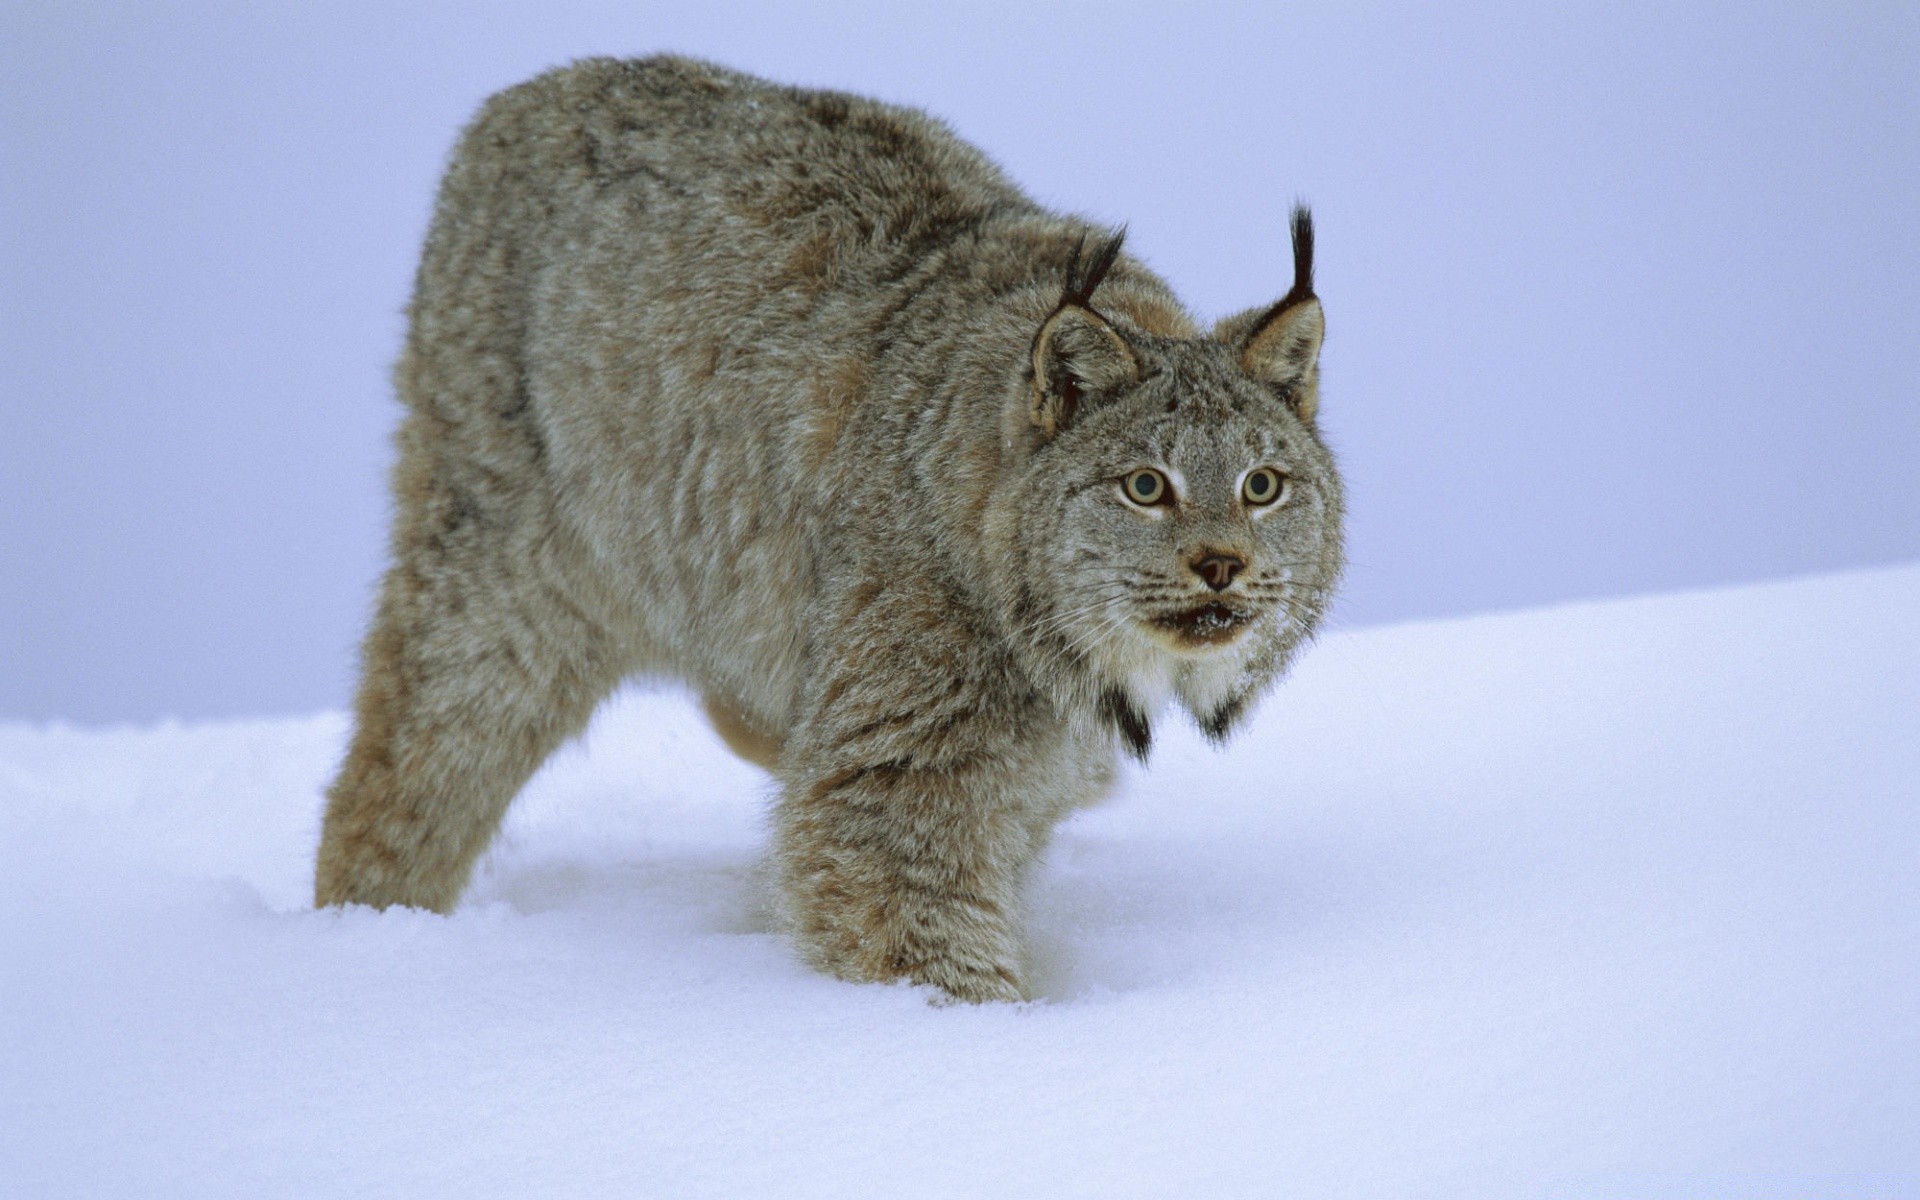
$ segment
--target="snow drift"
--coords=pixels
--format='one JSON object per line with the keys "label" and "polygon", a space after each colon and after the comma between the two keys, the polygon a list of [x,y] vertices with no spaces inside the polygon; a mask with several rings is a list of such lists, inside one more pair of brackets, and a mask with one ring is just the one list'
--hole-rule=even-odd
{"label": "snow drift", "polygon": [[1920,566],[1779,584],[1329,636],[1224,754],[1168,724],[1153,760],[1111,803],[1064,825],[1031,897],[1037,1002],[1019,1007],[933,1008],[913,989],[846,985],[806,971],[770,922],[759,868],[770,782],[726,754],[678,695],[625,693],[529,789],[455,915],[307,909],[321,792],[347,733],[343,716],[130,730],[0,727],[0,1193],[11,1195],[426,1196],[1920,1196]]}

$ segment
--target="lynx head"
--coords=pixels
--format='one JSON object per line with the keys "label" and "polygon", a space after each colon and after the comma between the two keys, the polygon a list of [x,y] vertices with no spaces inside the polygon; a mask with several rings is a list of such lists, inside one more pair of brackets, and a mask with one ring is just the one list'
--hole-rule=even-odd
{"label": "lynx head", "polygon": [[1222,740],[1317,626],[1342,565],[1341,492],[1334,464],[1315,427],[1322,313],[1312,285],[1313,226],[1305,208],[1292,216],[1295,273],[1292,287],[1278,303],[1228,319],[1206,336],[1174,337],[1150,333],[1102,306],[1096,292],[1120,253],[1119,235],[1077,247],[1059,303],[1034,334],[1024,396],[1030,450],[1013,481],[1012,627],[1035,671],[1053,687],[1100,705],[1132,753],[1145,758],[1149,715],[1166,699],[1177,699],[1211,738]]}

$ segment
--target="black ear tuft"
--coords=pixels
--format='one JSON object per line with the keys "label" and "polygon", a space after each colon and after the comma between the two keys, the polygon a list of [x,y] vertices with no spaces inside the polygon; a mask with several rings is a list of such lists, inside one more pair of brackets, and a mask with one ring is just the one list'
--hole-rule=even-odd
{"label": "black ear tuft", "polygon": [[1311,213],[1307,205],[1296,203],[1291,214],[1290,227],[1294,261],[1294,280],[1287,299],[1281,302],[1283,307],[1290,302],[1314,296],[1313,269],[1314,245],[1314,232]]}
{"label": "black ear tuft", "polygon": [[1294,275],[1292,285],[1287,294],[1270,307],[1253,322],[1253,328],[1260,329],[1282,313],[1307,300],[1315,299],[1313,276],[1314,258],[1314,229],[1310,210],[1304,204],[1296,204],[1291,212],[1290,225],[1294,264]]}
{"label": "black ear tuft", "polygon": [[1093,244],[1092,251],[1088,253],[1089,234],[1083,233],[1075,247],[1067,268],[1066,277],[1059,306],[1075,305],[1091,309],[1092,294],[1109,272],[1117,260],[1127,232],[1123,229],[1104,235]]}

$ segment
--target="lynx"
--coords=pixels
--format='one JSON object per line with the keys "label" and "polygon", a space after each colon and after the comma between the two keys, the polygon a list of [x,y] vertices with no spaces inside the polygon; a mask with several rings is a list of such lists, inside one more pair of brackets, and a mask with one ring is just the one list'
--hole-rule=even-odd
{"label": "lynx", "polygon": [[723,739],[778,780],[774,860],[783,915],[807,961],[849,981],[910,981],[957,1001],[1019,1000],[1028,994],[1020,933],[1021,886],[1057,821],[1110,789],[1120,752],[1147,759],[1152,719],[1172,705],[1223,740],[1317,627],[1341,567],[1341,483],[1316,426],[1322,312],[1313,290],[1311,217],[1293,210],[1294,279],[1284,298],[1203,329],[1112,232],[1038,207],[989,160],[926,114],[832,92],[783,87],[685,58],[582,61],[493,96],[463,135],[438,195],[395,379],[408,411],[398,435],[392,560],[365,645],[353,740],[330,794],[316,868],[316,903],[451,909],[517,791],[621,680],[678,678],[698,693]]}

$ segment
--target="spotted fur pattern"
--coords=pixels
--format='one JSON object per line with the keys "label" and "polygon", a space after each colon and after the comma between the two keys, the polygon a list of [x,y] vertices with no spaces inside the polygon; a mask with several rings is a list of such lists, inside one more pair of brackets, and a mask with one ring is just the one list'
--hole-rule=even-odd
{"label": "spotted fur pattern", "polygon": [[[1026,996],[1019,922],[1021,884],[1060,816],[1109,789],[1118,750],[1147,756],[1152,720],[1171,703],[1223,739],[1317,625],[1341,565],[1341,488],[1314,423],[1321,318],[1308,254],[1286,299],[1204,330],[1111,233],[1037,207],[983,156],[924,114],[840,94],[780,87],[691,60],[584,61],[494,96],[465,133],[443,183],[420,269],[397,384],[408,411],[400,433],[392,559],[367,641],[353,742],[330,796],[317,863],[316,902],[452,908],[517,790],[623,678],[674,677],[698,690],[726,740],[779,778],[776,858],[785,911],[804,956],[845,979],[914,981],[966,1002]],[[1119,481],[1141,467],[1163,474],[1169,502],[1146,508],[1125,499]],[[1262,465],[1285,475],[1286,497],[1256,509],[1240,493],[1246,472]],[[1221,591],[1194,564],[1208,554],[1245,564]]]}

